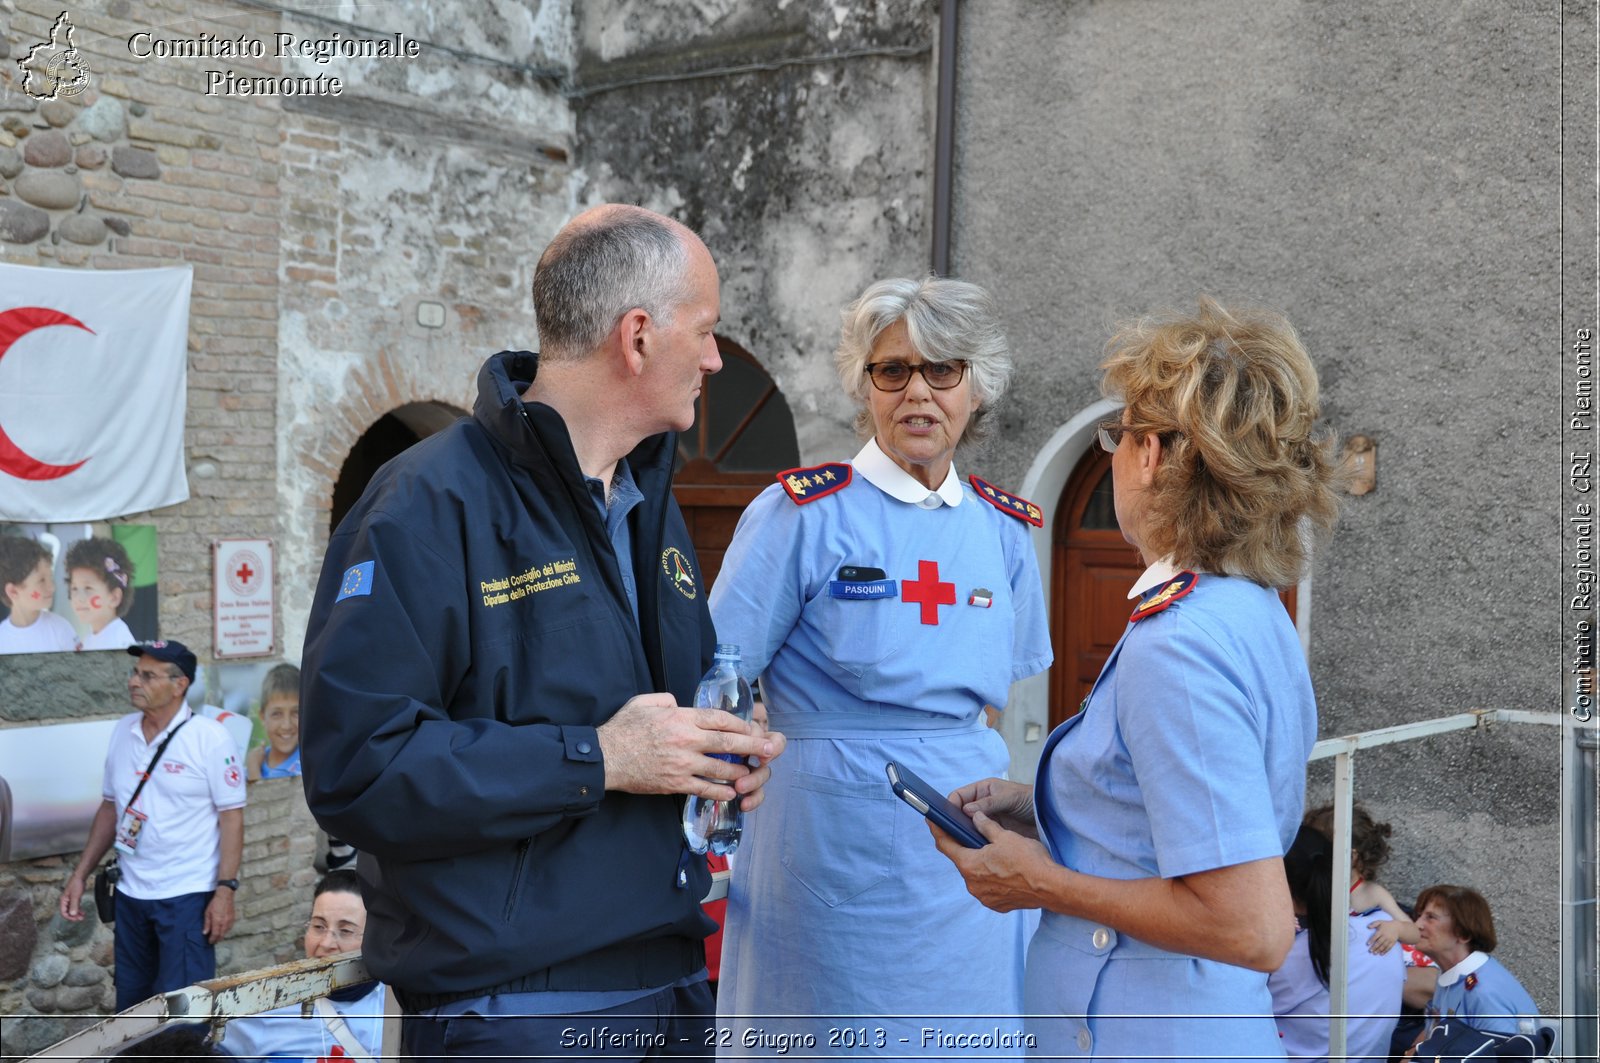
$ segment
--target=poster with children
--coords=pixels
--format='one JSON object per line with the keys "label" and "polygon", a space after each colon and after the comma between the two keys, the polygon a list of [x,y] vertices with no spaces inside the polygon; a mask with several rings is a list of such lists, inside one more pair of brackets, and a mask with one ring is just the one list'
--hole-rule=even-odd
{"label": "poster with children", "polygon": [[299,701],[300,671],[297,665],[288,662],[255,661],[211,665],[205,671],[206,701],[228,713],[248,717],[254,722],[245,760],[247,781],[300,775],[299,726]]}
{"label": "poster with children", "polygon": [[123,649],[131,644],[159,639],[156,587],[158,576],[157,534],[154,525],[87,523],[53,524],[0,524],[0,654]]}

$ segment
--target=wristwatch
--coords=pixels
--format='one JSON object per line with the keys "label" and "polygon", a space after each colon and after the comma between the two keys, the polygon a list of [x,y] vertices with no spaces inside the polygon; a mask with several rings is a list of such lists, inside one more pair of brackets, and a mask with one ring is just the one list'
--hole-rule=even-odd
{"label": "wristwatch", "polygon": [[240,886],[239,880],[235,878],[229,879],[220,879],[216,882],[218,887],[227,887],[236,892],[239,890]]}

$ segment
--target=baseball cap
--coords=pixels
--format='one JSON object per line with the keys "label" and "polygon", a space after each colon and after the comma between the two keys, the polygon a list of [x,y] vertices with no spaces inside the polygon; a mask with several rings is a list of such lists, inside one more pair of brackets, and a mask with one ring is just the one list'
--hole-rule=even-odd
{"label": "baseball cap", "polygon": [[161,640],[148,643],[136,644],[127,647],[126,652],[134,657],[149,656],[164,662],[176,665],[192,684],[195,680],[197,667],[197,658],[183,643],[173,640]]}

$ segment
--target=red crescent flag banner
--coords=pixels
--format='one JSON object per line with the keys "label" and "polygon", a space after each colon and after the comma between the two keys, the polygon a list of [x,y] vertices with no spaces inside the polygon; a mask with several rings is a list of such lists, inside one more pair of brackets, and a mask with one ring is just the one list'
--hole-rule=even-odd
{"label": "red crescent flag banner", "polygon": [[193,272],[189,267],[106,271],[49,269],[0,263],[0,521],[50,523],[99,520],[174,504],[189,497],[183,457],[188,317]]}

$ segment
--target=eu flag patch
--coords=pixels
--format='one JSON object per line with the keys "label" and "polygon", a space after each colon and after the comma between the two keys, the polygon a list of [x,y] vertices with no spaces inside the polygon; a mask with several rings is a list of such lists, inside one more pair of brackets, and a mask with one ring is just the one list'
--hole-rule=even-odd
{"label": "eu flag patch", "polygon": [[372,594],[374,578],[375,561],[368,561],[353,566],[344,573],[336,603],[352,597]]}

